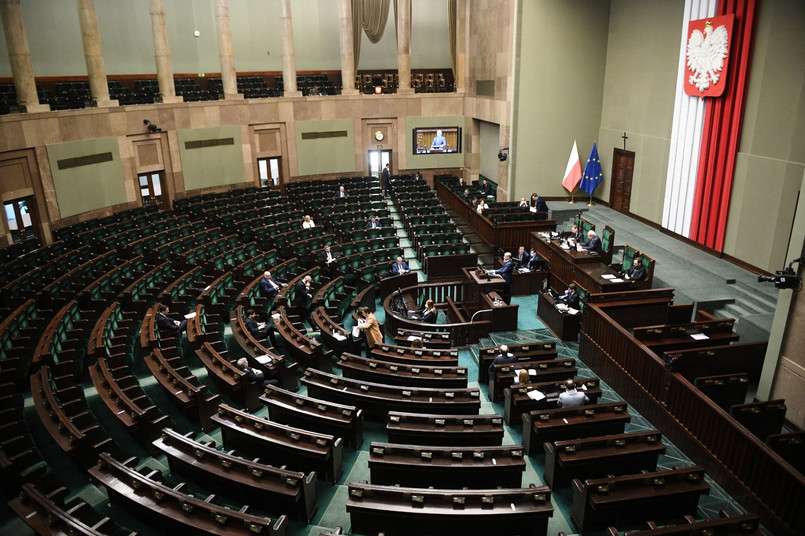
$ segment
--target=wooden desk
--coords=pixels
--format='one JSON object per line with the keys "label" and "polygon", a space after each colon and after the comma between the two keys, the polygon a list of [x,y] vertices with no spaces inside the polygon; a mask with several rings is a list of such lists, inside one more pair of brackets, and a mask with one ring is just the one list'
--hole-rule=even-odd
{"label": "wooden desk", "polygon": [[589,254],[585,251],[580,252],[570,249],[566,250],[562,248],[558,240],[547,240],[537,233],[531,233],[531,245],[537,253],[547,261],[550,273],[550,282],[551,286],[561,292],[565,290],[569,284],[575,280],[576,265],[589,263],[596,264],[601,264],[601,257]]}
{"label": "wooden desk", "polygon": [[500,487],[507,488],[519,488],[522,484],[522,476],[526,466],[522,446],[469,446],[465,447],[445,446],[422,446],[372,442],[370,449],[369,465],[372,484],[389,485],[398,485],[406,487],[433,487],[454,489],[469,488],[476,489]]}
{"label": "wooden desk", "polygon": [[375,534],[382,532],[388,536],[408,536],[415,534],[451,535],[456,534],[501,534],[501,527],[505,527],[505,534],[518,534],[522,536],[546,536],[548,520],[554,513],[550,500],[551,492],[547,486],[537,487],[532,484],[530,488],[466,490],[462,489],[449,489],[407,488],[392,486],[381,486],[355,482],[350,484],[346,509],[350,513],[352,533]]}
{"label": "wooden desk", "polygon": [[631,474],[646,470],[655,470],[658,458],[667,449],[662,442],[662,434],[657,429],[627,434],[619,434],[544,443],[545,457],[544,480],[552,489],[569,481],[573,478],[585,479],[602,477],[613,474]]}
{"label": "wooden desk", "polygon": [[420,414],[392,411],[388,413],[386,429],[390,442],[419,445],[439,445],[443,446],[460,445],[485,445],[498,446],[502,444],[504,431],[502,415],[498,414],[472,415],[446,415]]}
{"label": "wooden desk", "polygon": [[625,402],[588,405],[571,408],[562,408],[547,410],[537,410],[522,414],[523,426],[523,444],[526,451],[531,456],[542,452],[542,443],[547,442],[609,434],[623,433],[625,425],[631,420]]}
{"label": "wooden desk", "polygon": [[[502,302],[502,298],[505,282],[501,276],[478,273],[477,268],[461,268],[465,281],[464,294],[465,298],[464,305],[468,308],[470,313],[474,313],[480,310],[490,309],[492,313],[481,313],[478,318],[491,320],[491,331],[513,331],[517,329],[517,319],[519,305],[508,305]],[[495,297],[502,303],[495,305]]]}
{"label": "wooden desk", "polygon": [[[559,380],[523,384],[504,389],[504,419],[506,423],[513,426],[519,424],[523,413],[536,410],[557,408],[558,395],[565,390],[565,379]],[[576,378],[574,381],[578,389],[584,392],[591,404],[596,404],[602,393],[599,378]],[[536,390],[543,393],[546,397],[538,401],[530,397],[529,393]]]}
{"label": "wooden desk", "polygon": [[581,320],[581,313],[573,315],[561,312],[555,307],[556,303],[550,295],[545,293],[540,293],[538,297],[538,305],[537,312],[538,316],[557,337],[561,341],[574,341],[578,340]]}
{"label": "wooden desk", "polygon": [[633,521],[646,521],[657,516],[665,519],[670,517],[677,518],[687,514],[695,516],[700,495],[709,493],[710,486],[704,481],[704,470],[700,467],[695,466],[677,469],[581,481],[577,479],[572,480],[573,500],[571,519],[581,533],[610,525],[617,526]]}

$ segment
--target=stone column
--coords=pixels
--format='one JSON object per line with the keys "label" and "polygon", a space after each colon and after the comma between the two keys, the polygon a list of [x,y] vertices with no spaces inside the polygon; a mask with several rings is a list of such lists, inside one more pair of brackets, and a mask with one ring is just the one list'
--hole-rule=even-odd
{"label": "stone column", "polygon": [[353,31],[352,4],[351,0],[339,0],[340,45],[341,70],[342,86],[342,95],[357,95],[358,91],[355,87],[355,71],[354,58]]}
{"label": "stone column", "polygon": [[398,68],[399,84],[398,93],[412,93],[415,91],[411,87],[410,46],[410,26],[411,0],[398,0],[396,17],[398,54]]}
{"label": "stone column", "polygon": [[0,11],[13,79],[15,85],[18,102],[24,112],[28,113],[49,111],[51,107],[39,103],[26,34],[19,0],[0,0]]}
{"label": "stone column", "polygon": [[173,75],[170,48],[165,18],[164,4],[162,0],[149,0],[157,73],[160,95],[163,103],[170,103],[183,102],[183,97],[176,97]]}
{"label": "stone column", "polygon": [[302,96],[297,89],[296,78],[294,43],[290,0],[280,0],[281,33],[282,57],[284,97]]}
{"label": "stone column", "polygon": [[92,101],[99,107],[117,106],[119,102],[110,100],[104,59],[102,52],[101,42],[94,2],[94,0],[78,0],[79,19],[82,35],[82,39],[89,80]]}
{"label": "stone column", "polygon": [[456,26],[456,68],[454,84],[457,93],[466,93],[466,88],[467,58],[469,48],[468,37],[469,33],[468,29],[470,14],[470,9],[469,2],[459,0],[457,3],[456,15],[457,19]]}
{"label": "stone column", "polygon": [[221,69],[222,81],[225,100],[232,100],[243,99],[243,95],[237,92],[237,79],[234,58],[228,4],[228,0],[215,0],[215,11]]}

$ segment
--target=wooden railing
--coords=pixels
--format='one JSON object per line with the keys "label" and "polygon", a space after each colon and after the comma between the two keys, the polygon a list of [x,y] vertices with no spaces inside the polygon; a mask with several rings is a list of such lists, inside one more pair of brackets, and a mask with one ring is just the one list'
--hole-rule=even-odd
{"label": "wooden railing", "polygon": [[[391,294],[383,302],[386,318],[384,326],[387,334],[393,337],[398,329],[421,330],[450,333],[451,347],[464,346],[476,342],[482,337],[486,337],[489,333],[492,321],[486,320],[481,320],[457,323],[435,324],[427,324],[398,315],[392,310],[391,301],[396,298],[396,294]],[[449,298],[456,302],[462,302],[464,295],[464,283],[456,280],[421,285],[405,288],[400,291],[408,304],[419,304],[430,298],[436,303],[438,308],[443,308]]]}
{"label": "wooden railing", "polygon": [[680,374],[669,371],[662,360],[607,315],[606,306],[588,303],[585,311],[578,357],[612,387],[697,463],[705,467],[708,474],[749,510],[759,514],[764,525],[776,534],[799,534],[805,521],[805,477],[797,471],[702,393]]}

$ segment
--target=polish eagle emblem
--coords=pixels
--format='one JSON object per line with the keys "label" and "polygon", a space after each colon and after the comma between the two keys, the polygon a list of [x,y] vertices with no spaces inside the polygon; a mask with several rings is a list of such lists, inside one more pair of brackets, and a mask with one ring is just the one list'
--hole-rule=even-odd
{"label": "polish eagle emblem", "polygon": [[733,15],[729,15],[710,19],[702,19],[698,21],[691,21],[686,52],[686,71],[687,83],[685,89],[687,94],[703,97],[721,95],[726,81],[719,83],[726,75]]}

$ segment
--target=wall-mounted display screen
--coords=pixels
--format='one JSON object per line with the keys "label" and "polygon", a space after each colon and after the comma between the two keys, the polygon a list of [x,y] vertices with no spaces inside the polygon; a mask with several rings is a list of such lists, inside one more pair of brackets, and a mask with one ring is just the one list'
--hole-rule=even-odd
{"label": "wall-mounted display screen", "polygon": [[453,127],[440,127],[414,128],[413,133],[413,154],[417,155],[428,154],[440,154],[461,153],[461,127]]}

